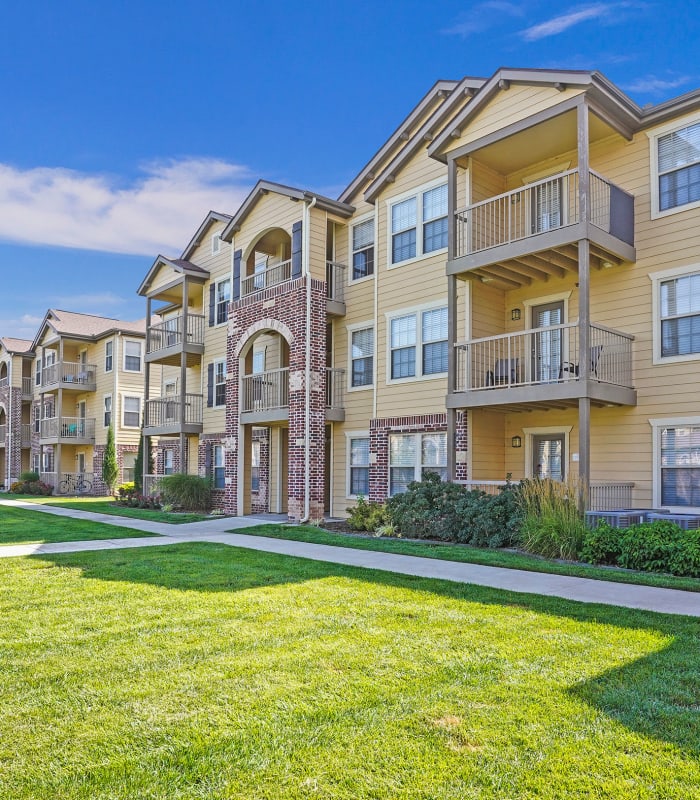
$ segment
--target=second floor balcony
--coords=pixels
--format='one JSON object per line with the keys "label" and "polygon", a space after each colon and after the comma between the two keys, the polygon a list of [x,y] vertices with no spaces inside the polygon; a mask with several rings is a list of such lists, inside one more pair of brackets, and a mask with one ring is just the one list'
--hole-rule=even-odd
{"label": "second floor balcony", "polygon": [[454,234],[448,269],[449,274],[472,272],[484,282],[492,281],[506,288],[515,288],[552,275],[562,276],[567,272],[576,272],[578,268],[576,243],[583,238],[591,242],[591,263],[593,267],[609,266],[635,260],[634,239],[634,197],[591,169],[588,174],[588,209],[582,209],[580,202],[581,173],[577,168],[560,173],[454,211]]}
{"label": "second floor balcony", "polygon": [[95,419],[80,417],[54,417],[42,419],[40,423],[40,441],[44,444],[58,443],[69,444],[95,444]]}
{"label": "second floor balcony", "polygon": [[575,405],[581,397],[589,397],[594,405],[636,405],[636,397],[632,377],[632,355],[633,336],[598,324],[589,325],[587,379],[580,363],[581,326],[576,322],[475,339],[456,345],[456,375],[447,402],[453,408],[500,407],[505,410],[528,410],[532,408],[564,408]]}
{"label": "second floor balcony", "polygon": [[148,400],[145,405],[144,430],[145,435],[152,436],[160,435],[193,434],[200,433],[203,428],[203,396],[199,394],[186,394],[184,403],[179,395],[167,396]]}
{"label": "second floor balcony", "polygon": [[96,381],[97,365],[80,362],[58,361],[52,364],[44,366],[41,371],[41,391],[51,391],[60,388],[85,392],[96,391]]}
{"label": "second floor balcony", "polygon": [[201,356],[204,351],[205,316],[199,314],[188,313],[185,327],[185,317],[181,314],[159,323],[149,326],[147,336],[146,360],[150,362],[157,362],[165,364],[179,365],[182,353],[186,354],[187,366],[194,366],[201,361]]}
{"label": "second floor balcony", "polygon": [[[240,405],[241,421],[245,423],[259,423],[286,420],[289,416],[290,393],[289,368],[284,367],[255,374],[244,375],[241,380]],[[344,399],[345,371],[341,369],[326,368],[325,397],[326,419],[341,422],[344,418]]]}

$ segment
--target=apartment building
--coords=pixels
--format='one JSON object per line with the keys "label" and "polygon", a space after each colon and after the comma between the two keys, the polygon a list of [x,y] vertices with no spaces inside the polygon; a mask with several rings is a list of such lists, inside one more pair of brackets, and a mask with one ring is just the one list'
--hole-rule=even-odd
{"label": "apartment building", "polygon": [[31,345],[34,373],[31,423],[31,467],[60,494],[108,494],[108,489],[100,479],[109,426],[114,430],[120,481],[133,480],[143,414],[145,368],[144,364],[146,321],[132,322],[49,308]]}
{"label": "apartment building", "polygon": [[233,216],[210,212],[179,259],[158,257],[138,291],[163,321],[148,327],[146,365],[162,367],[159,393],[146,398],[146,432],[158,440],[158,475],[182,469],[212,476],[218,504],[230,512],[273,511],[299,520],[340,514],[361,495],[382,501],[428,471],[490,489],[507,477],[578,475],[589,488],[592,507],[663,506],[677,509],[700,509],[700,418],[696,407],[700,327],[700,91],[643,110],[598,72],[500,69],[492,78],[437,82],[337,199],[261,180]]}
{"label": "apartment building", "polygon": [[31,408],[33,396],[32,377],[33,355],[31,351],[32,341],[9,337],[1,337],[0,342],[0,487],[9,486],[18,478],[22,471],[29,470],[31,466]]}

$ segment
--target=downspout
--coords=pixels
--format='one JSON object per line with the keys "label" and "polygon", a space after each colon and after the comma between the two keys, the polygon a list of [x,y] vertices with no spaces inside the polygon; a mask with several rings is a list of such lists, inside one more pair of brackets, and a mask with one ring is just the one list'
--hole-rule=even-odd
{"label": "downspout", "polygon": [[306,342],[305,365],[305,465],[304,494],[304,513],[300,523],[308,522],[310,515],[310,435],[309,428],[310,424],[311,378],[311,367],[310,363],[311,351],[311,316],[312,300],[310,262],[310,210],[317,204],[317,197],[313,196],[310,202],[305,201],[303,225],[304,237],[302,259],[303,271],[306,277]]}
{"label": "downspout", "polygon": [[378,352],[377,345],[379,333],[378,328],[378,272],[379,268],[378,249],[378,236],[379,230],[378,207],[375,203],[374,220],[374,242],[375,254],[374,259],[375,263],[374,272],[373,295],[373,326],[374,330],[373,341],[373,394],[372,419],[377,419],[378,393]]}

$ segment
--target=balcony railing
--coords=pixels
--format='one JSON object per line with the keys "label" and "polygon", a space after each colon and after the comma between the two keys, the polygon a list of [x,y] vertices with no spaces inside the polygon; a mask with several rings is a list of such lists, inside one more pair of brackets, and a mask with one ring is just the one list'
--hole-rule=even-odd
{"label": "balcony railing", "polygon": [[150,475],[144,475],[143,480],[143,495],[149,497],[160,493],[159,483],[161,478],[166,477],[162,475],[148,474]]}
{"label": "balcony railing", "polygon": [[330,409],[342,409],[344,405],[345,377],[345,369],[326,368],[326,407]]}
{"label": "balcony railing", "polygon": [[344,302],[344,290],[346,281],[347,265],[338,262],[328,261],[326,264],[326,294],[328,300],[339,302]]}
{"label": "balcony railing", "polygon": [[7,377],[2,377],[4,378],[0,378],[0,390],[8,388],[9,384],[9,378]]}
{"label": "balcony railing", "polygon": [[176,427],[182,425],[201,425],[203,421],[203,396],[198,394],[186,394],[184,406],[179,396],[170,396],[148,400],[145,409],[145,427]]}
{"label": "balcony railing", "polygon": [[[597,511],[617,509],[632,508],[632,491],[635,484],[631,482],[613,482],[591,481],[589,497],[588,509]],[[467,480],[456,482],[471,490],[479,490],[489,494],[498,494],[501,488],[508,483],[504,480]]]}
{"label": "balcony railing", "polygon": [[72,495],[89,494],[93,491],[94,479],[94,474],[87,472],[40,472],[40,480],[54,488],[54,493],[62,495]]}
{"label": "balcony railing", "polygon": [[95,439],[95,418],[69,417],[53,417],[55,418],[42,419],[40,426],[40,439],[80,440]]}
{"label": "balcony railing", "polygon": [[32,396],[33,392],[32,377],[22,377],[22,393],[25,397]]}
{"label": "balcony railing", "polygon": [[240,284],[241,298],[245,297],[290,280],[292,276],[292,261],[291,259],[265,267],[266,268],[246,277],[241,278]]}
{"label": "balcony railing", "polygon": [[[455,212],[455,258],[470,255],[490,248],[512,243],[536,235],[576,224],[582,220],[579,205],[579,169],[573,169],[468,206]],[[628,243],[633,245],[633,196],[594,172],[590,170],[589,217],[590,223]]]}
{"label": "balcony railing", "polygon": [[0,425],[0,446],[4,446],[6,442],[7,434],[7,426],[5,425]]}
{"label": "balcony railing", "polygon": [[86,390],[95,389],[96,365],[77,362],[60,361],[43,367],[41,375],[41,385],[43,389],[49,386],[60,385],[66,388],[76,388]]}
{"label": "balcony railing", "polygon": [[[567,323],[477,339],[457,345],[457,363],[455,391],[494,390],[547,383],[558,383],[580,380],[579,351],[580,327],[578,323]],[[597,324],[590,324],[590,356],[589,373],[592,380],[632,389],[632,336]]]}
{"label": "balcony railing", "polygon": [[21,423],[21,447],[25,448],[31,446],[32,436],[32,424]]}
{"label": "balcony railing", "polygon": [[[182,314],[151,326],[148,331],[147,348],[147,353],[153,353],[165,349],[183,344],[183,331],[184,327]],[[187,334],[185,338],[185,344],[204,345],[205,316],[197,314],[187,314]]]}
{"label": "balcony railing", "polygon": [[242,379],[241,404],[240,412],[256,412],[288,407],[289,403],[289,369],[285,367],[280,369],[270,370],[256,374],[244,375]]}

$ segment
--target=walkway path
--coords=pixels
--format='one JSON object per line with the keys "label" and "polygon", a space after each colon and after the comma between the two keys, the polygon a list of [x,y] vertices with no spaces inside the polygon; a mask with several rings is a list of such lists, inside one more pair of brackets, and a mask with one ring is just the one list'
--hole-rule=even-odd
{"label": "walkway path", "polygon": [[179,525],[124,518],[3,499],[0,503],[61,516],[66,516],[137,529],[152,535],[139,538],[22,545],[8,545],[0,547],[0,557],[170,545],[183,542],[209,542],[345,565],[446,580],[520,592],[559,597],[582,602],[597,603],[668,613],[700,617],[700,593],[619,583],[434,559],[247,535],[240,533],[225,533],[233,529],[249,527],[264,520],[254,517],[225,518]]}

